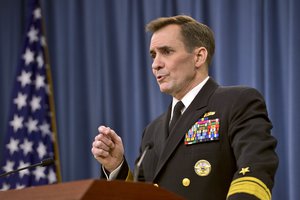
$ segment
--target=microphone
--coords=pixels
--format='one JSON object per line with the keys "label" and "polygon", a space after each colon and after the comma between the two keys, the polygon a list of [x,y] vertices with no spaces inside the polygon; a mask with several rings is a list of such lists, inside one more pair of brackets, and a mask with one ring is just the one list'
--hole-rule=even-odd
{"label": "microphone", "polygon": [[52,158],[48,158],[43,160],[39,163],[38,163],[31,165],[21,168],[7,172],[0,175],[0,178],[16,172],[32,168],[39,166],[45,167],[46,166],[52,165],[54,163],[54,159]]}
{"label": "microphone", "polygon": [[132,181],[136,182],[138,181],[138,177],[140,168],[141,165],[148,150],[150,150],[153,146],[154,145],[152,141],[150,142],[148,142],[145,146],[144,150],[140,158],[136,164],[134,171],[134,180]]}

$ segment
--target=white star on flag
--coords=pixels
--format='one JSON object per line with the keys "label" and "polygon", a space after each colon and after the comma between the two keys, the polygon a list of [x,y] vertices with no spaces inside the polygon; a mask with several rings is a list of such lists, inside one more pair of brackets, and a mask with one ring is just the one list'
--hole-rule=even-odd
{"label": "white star on flag", "polygon": [[11,155],[13,155],[14,152],[18,151],[19,140],[11,138],[10,137],[10,141],[6,146],[9,150]]}
{"label": "white star on flag", "polygon": [[8,160],[7,160],[6,164],[3,168],[3,169],[5,172],[9,172],[13,170],[13,166],[15,165],[15,162]]}
{"label": "white star on flag", "polygon": [[31,83],[31,78],[30,78],[32,74],[31,72],[27,72],[23,70],[21,74],[17,79],[20,83],[21,82],[22,87],[25,87],[26,85]]}
{"label": "white star on flag", "polygon": [[44,64],[44,61],[42,53],[40,52],[37,57],[37,61],[39,69],[40,68],[42,68]]}
{"label": "white star on flag", "polygon": [[[26,175],[29,175],[29,170],[27,169],[23,170],[22,170],[18,172],[20,177],[22,178]],[[18,169],[22,168],[27,167],[31,164],[29,163],[24,163],[23,159],[22,161],[21,159]]]}
{"label": "white star on flag", "polygon": [[10,121],[10,125],[13,127],[14,131],[15,132],[16,132],[23,127],[23,122],[24,118],[22,117],[17,116],[19,115],[14,115],[14,117],[12,121]]}
{"label": "white star on flag", "polygon": [[0,190],[1,191],[5,191],[10,189],[10,185],[6,183],[3,183],[3,185],[1,189]]}
{"label": "white star on flag", "polygon": [[22,109],[22,107],[26,106],[26,102],[27,96],[26,94],[21,94],[23,93],[19,92],[17,98],[14,99],[14,102],[17,106],[18,110]]}
{"label": "white star on flag", "polygon": [[25,60],[25,64],[26,66],[30,64],[30,63],[34,61],[34,52],[33,52],[28,48],[27,47],[25,54],[23,54],[23,59]]}
{"label": "white star on flag", "polygon": [[38,181],[42,178],[45,178],[45,168],[43,167],[36,167],[34,171],[33,172],[33,173],[35,177],[35,181],[39,182]]}
{"label": "white star on flag", "polygon": [[25,185],[23,185],[18,183],[17,182],[16,187],[17,190],[25,188]]}
{"label": "white star on flag", "polygon": [[45,137],[47,135],[51,135],[50,126],[48,123],[44,122],[43,124],[39,126],[39,127],[41,131],[43,136]]}
{"label": "white star on flag", "polygon": [[46,154],[46,146],[42,143],[40,142],[38,147],[37,150],[38,154],[40,159],[43,159]]}
{"label": "white star on flag", "polygon": [[57,181],[55,172],[51,169],[49,172],[48,177],[50,183],[55,183]]}
{"label": "white star on flag", "polygon": [[41,97],[33,96],[33,97],[30,103],[31,108],[32,112],[36,112],[35,111],[41,108],[40,101],[41,101]]}
{"label": "white star on flag", "polygon": [[37,123],[38,125],[38,120],[35,120],[30,117],[29,118],[27,123],[25,123],[28,130],[28,133],[31,133],[38,130]]}
{"label": "white star on flag", "polygon": [[40,88],[45,86],[45,77],[38,74],[37,74],[36,78],[35,83],[36,90],[40,89]]}
{"label": "white star on flag", "polygon": [[33,151],[33,142],[29,141],[27,138],[25,138],[23,143],[19,145],[21,146],[20,147],[23,151],[24,156],[25,156],[29,153]]}
{"label": "white star on flag", "polygon": [[31,28],[27,35],[29,39],[30,43],[37,41],[38,41],[38,32],[32,25]]}
{"label": "white star on flag", "polygon": [[34,19],[40,19],[41,17],[41,9],[39,8],[37,8],[33,11]]}
{"label": "white star on flag", "polygon": [[[44,36],[43,35],[40,39],[40,43],[44,48],[46,45],[46,40]],[[47,67],[47,66],[46,65],[46,67]]]}

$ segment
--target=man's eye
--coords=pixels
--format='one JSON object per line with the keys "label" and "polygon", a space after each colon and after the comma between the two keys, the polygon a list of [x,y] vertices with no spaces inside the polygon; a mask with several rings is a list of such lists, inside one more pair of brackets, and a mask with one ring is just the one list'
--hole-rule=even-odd
{"label": "man's eye", "polygon": [[173,51],[169,49],[165,49],[161,52],[166,55],[167,55],[171,53]]}
{"label": "man's eye", "polygon": [[155,53],[151,53],[150,55],[152,59],[155,59],[156,55]]}

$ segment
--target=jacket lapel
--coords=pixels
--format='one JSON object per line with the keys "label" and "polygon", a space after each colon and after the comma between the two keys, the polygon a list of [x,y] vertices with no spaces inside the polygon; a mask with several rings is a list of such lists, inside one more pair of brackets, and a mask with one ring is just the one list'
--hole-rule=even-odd
{"label": "jacket lapel", "polygon": [[155,145],[155,149],[157,154],[160,157],[165,147],[168,135],[168,129],[170,116],[170,112],[172,104],[170,104],[170,105],[167,112],[163,115],[159,123],[159,129],[158,127],[159,133],[156,134],[157,137],[154,139]]}
{"label": "jacket lapel", "polygon": [[[180,143],[188,130],[207,110],[208,101],[211,96],[218,86],[214,80],[210,78],[197,95],[191,104],[184,113],[178,121],[166,141],[157,165],[156,171],[152,181],[154,181],[167,161]],[[164,123],[167,127],[170,116],[165,118],[166,121]],[[170,108],[169,111],[170,114]]]}

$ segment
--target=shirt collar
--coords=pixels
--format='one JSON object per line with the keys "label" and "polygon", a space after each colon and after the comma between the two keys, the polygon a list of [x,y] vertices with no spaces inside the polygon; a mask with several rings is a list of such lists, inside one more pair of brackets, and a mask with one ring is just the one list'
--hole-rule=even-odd
{"label": "shirt collar", "polygon": [[[200,83],[187,93],[181,100],[184,105],[184,109],[183,107],[182,112],[183,114],[185,111],[189,106],[199,92],[208,80],[209,78],[209,76],[207,77]],[[171,117],[172,119],[173,110],[176,104],[179,100],[173,97],[172,104],[172,108]]]}

